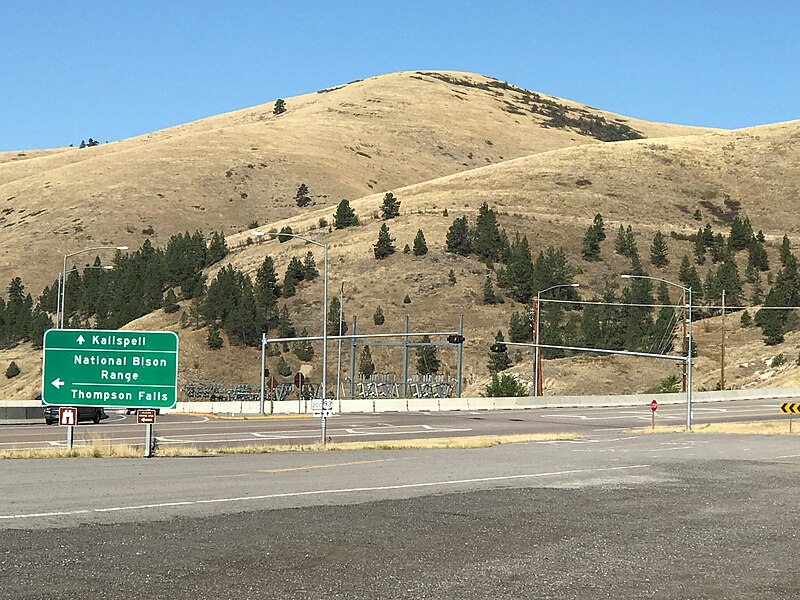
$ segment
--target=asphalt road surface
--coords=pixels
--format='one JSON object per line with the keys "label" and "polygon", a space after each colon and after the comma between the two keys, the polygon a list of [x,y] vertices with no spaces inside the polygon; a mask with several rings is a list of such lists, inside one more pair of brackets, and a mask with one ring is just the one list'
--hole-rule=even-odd
{"label": "asphalt road surface", "polygon": [[726,436],[703,434],[635,435],[600,429],[580,440],[512,444],[485,449],[302,453],[162,459],[0,461],[0,587],[2,598],[172,598],[176,599],[235,598],[431,598],[452,599],[571,598],[796,599],[800,578],[792,565],[798,548],[797,479],[800,469],[800,447],[795,436]]}
{"label": "asphalt road surface", "polygon": [[[611,431],[650,425],[651,413],[649,405],[639,407],[542,409],[513,411],[353,414],[336,416],[328,420],[328,436],[335,441],[375,441],[391,439],[443,437],[496,434],[571,432],[584,435],[599,431]],[[262,420],[237,421],[197,416],[171,414],[159,416],[154,430],[160,446],[189,445],[212,447],[257,444],[307,444],[320,440],[320,420],[309,417],[273,417]],[[742,400],[733,402],[696,403],[693,408],[693,423],[773,420],[787,417],[779,413],[779,401]],[[98,425],[82,422],[76,429],[76,445],[89,444],[97,440],[136,445],[144,444],[144,426],[136,424],[134,416],[111,411],[109,418]],[[66,445],[66,434],[63,427],[41,425],[0,426],[0,449],[57,447]],[[686,420],[686,405],[661,405],[656,414],[656,425],[684,425]]]}

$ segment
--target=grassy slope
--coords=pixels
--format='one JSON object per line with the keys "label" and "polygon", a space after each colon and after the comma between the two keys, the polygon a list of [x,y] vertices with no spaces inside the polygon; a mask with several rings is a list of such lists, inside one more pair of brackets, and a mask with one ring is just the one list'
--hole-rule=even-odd
{"label": "grassy slope", "polygon": [[[292,198],[299,183],[306,182],[318,206],[332,207],[342,198],[355,198],[526,155],[598,141],[573,131],[542,127],[544,117],[527,112],[520,92],[479,89],[409,72],[380,76],[321,92],[287,99],[287,112],[277,117],[272,114],[273,103],[229,113],[137,137],[90,148],[0,154],[0,282],[24,272],[26,285],[35,293],[53,280],[64,252],[109,243],[138,247],[149,235],[157,245],[178,231],[221,229],[227,234],[239,231],[255,220],[265,224],[300,213]],[[575,110],[622,120],[648,136],[682,135],[697,129],[633,120],[563,101]],[[448,73],[448,77],[479,84],[495,81],[478,75]]]}

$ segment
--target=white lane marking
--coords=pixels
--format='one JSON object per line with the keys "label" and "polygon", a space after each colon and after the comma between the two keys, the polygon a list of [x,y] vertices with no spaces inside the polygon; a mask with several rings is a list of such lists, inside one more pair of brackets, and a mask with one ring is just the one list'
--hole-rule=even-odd
{"label": "white lane marking", "polygon": [[579,469],[559,471],[466,479],[366,487],[303,491],[299,492],[290,492],[253,496],[247,496],[201,500],[194,500],[101,508],[43,513],[34,513],[7,515],[0,515],[0,520],[9,520],[41,517],[66,516],[94,513],[131,511],[166,507],[239,502],[259,500],[353,493],[452,486],[464,484],[493,482],[579,474],[630,470],[652,467],[647,464],[591,469]]}
{"label": "white lane marking", "polygon": [[794,455],[786,455],[774,457],[774,459],[781,459],[792,458],[796,458],[800,457],[800,454],[796,454]]}

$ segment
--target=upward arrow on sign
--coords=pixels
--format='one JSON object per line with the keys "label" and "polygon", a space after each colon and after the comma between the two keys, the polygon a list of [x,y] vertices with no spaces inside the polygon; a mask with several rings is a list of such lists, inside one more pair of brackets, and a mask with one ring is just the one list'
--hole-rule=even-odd
{"label": "upward arrow on sign", "polygon": [[81,335],[79,335],[77,339],[77,343],[80,345],[81,345],[85,342],[85,338]]}

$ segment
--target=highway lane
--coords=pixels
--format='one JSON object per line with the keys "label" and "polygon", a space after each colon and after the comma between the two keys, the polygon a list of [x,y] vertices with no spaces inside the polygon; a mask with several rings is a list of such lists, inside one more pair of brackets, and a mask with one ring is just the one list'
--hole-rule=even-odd
{"label": "highway lane", "polygon": [[647,435],[601,428],[580,440],[520,443],[471,450],[343,451],[148,459],[22,460],[0,462],[0,583],[4,597],[65,599],[170,597],[176,600],[214,598],[439,598],[443,600],[497,598],[731,598],[781,600],[795,596],[800,580],[789,565],[797,544],[796,476],[800,469],[800,448],[794,436]]}
{"label": "highway lane", "polygon": [[[338,415],[328,420],[328,436],[333,441],[374,441],[398,439],[530,433],[571,433],[586,435],[596,431],[611,431],[650,425],[651,413],[649,406],[637,407],[575,408],[559,408],[504,411],[353,414]],[[190,415],[170,414],[159,416],[154,432],[161,446],[188,445],[215,447],[233,445],[270,444],[307,444],[320,440],[320,420],[310,417],[277,417],[249,420],[222,419]],[[752,400],[744,401],[694,404],[693,419],[694,424],[785,419],[779,412],[779,401]],[[76,430],[76,443],[80,445],[101,441],[138,445],[143,445],[144,427],[135,423],[135,416],[112,412],[110,418],[98,425],[81,423]],[[0,427],[0,449],[29,449],[61,446],[65,444],[65,431],[57,426],[24,425]],[[680,426],[685,423],[685,405],[663,405],[656,412],[656,424]]]}

